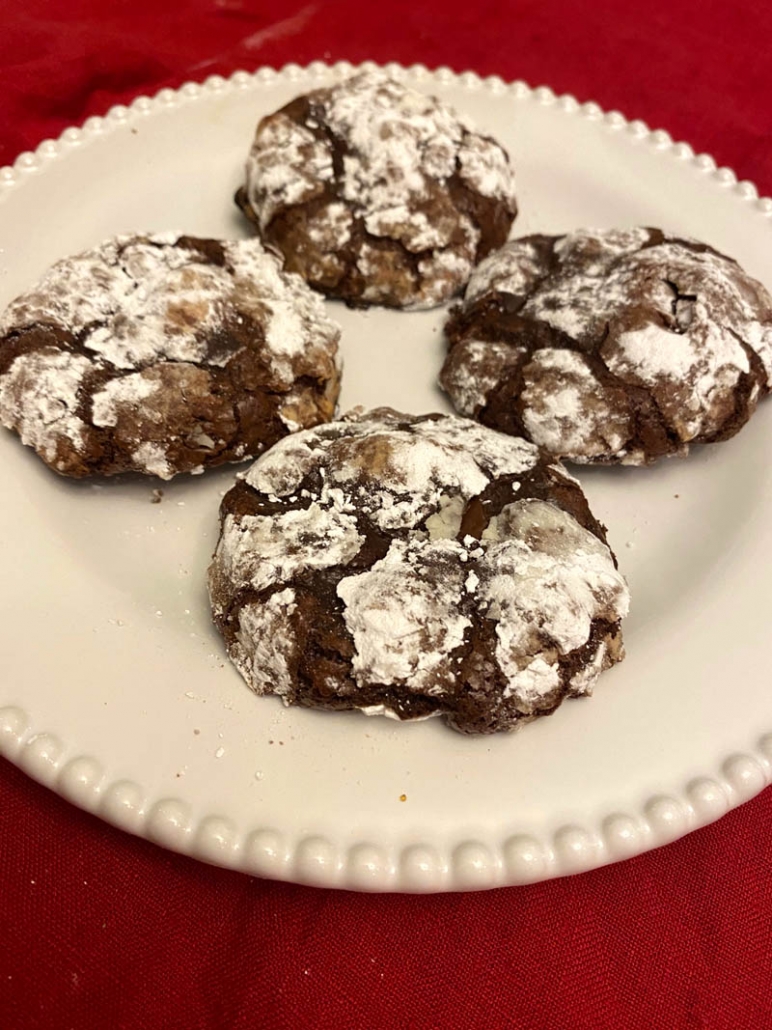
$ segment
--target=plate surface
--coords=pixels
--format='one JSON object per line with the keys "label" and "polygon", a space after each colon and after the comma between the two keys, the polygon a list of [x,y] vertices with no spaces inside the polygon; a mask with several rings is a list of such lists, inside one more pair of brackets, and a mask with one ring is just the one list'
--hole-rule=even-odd
{"label": "plate surface", "polygon": [[[633,609],[624,627],[628,659],[603,677],[592,700],[567,702],[556,714],[507,737],[467,739],[434,720],[416,724],[283,708],[277,699],[255,699],[228,662],[209,618],[203,575],[216,541],[218,501],[233,480],[234,468],[163,484],[163,501],[153,505],[150,479],[84,484],[58,479],[8,432],[0,435],[0,460],[4,469],[0,520],[1,604],[0,749],[36,779],[118,826],[204,860],[263,876],[364,890],[439,891],[523,883],[587,869],[658,846],[714,819],[759,791],[772,776],[772,704],[767,661],[772,576],[762,574],[772,542],[771,404],[767,401],[738,438],[651,469],[579,470],[579,475],[632,587]],[[61,257],[121,231],[179,229],[198,235],[242,236],[246,229],[232,202],[256,120],[302,91],[351,72],[351,65],[314,65],[206,81],[138,100],[42,145],[0,173],[0,306]],[[647,224],[698,237],[735,257],[770,288],[771,203],[709,159],[638,122],[520,83],[390,66],[391,72],[452,102],[510,149],[519,179],[517,233]],[[380,310],[353,312],[335,303],[328,310],[344,327],[343,407],[388,404],[412,413],[448,408],[434,383],[441,363],[443,310],[410,314]]]}

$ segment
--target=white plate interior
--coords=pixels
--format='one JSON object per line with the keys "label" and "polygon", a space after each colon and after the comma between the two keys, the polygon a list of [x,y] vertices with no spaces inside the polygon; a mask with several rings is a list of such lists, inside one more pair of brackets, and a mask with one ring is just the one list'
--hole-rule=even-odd
{"label": "white plate interior", "polygon": [[[255,699],[229,663],[210,621],[203,576],[216,540],[218,502],[233,480],[234,468],[163,484],[139,477],[91,484],[59,480],[9,433],[0,435],[4,480],[0,550],[3,571],[0,741],[5,753],[41,780],[119,825],[210,861],[280,878],[367,889],[436,890],[515,883],[575,871],[653,847],[709,820],[760,789],[768,781],[772,699],[765,670],[772,578],[761,576],[772,531],[772,492],[768,444],[772,407],[766,403],[738,438],[651,469],[577,470],[595,513],[604,522],[632,591],[633,609],[625,625],[627,660],[602,678],[592,701],[568,702],[554,715],[511,735],[472,739],[453,733],[437,720],[416,724],[283,708],[277,699]],[[198,235],[242,236],[246,228],[232,201],[256,120],[303,90],[340,72],[314,65],[310,71],[221,80],[122,109],[19,162],[0,194],[0,306],[33,281],[53,261],[119,231],[178,229]],[[448,99],[503,142],[516,162],[521,210],[515,233],[648,224],[700,238],[736,257],[770,287],[768,209],[730,175],[641,126],[526,87],[415,72],[424,87]],[[443,310],[411,314],[329,305],[330,314],[342,323],[345,370],[341,408],[387,404],[412,413],[448,408],[435,383],[441,360]],[[163,500],[152,505],[152,490],[162,486]]]}

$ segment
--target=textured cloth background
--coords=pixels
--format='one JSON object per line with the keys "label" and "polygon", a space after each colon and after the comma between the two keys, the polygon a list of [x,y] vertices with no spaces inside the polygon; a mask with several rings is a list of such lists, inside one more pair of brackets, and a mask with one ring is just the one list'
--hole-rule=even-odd
{"label": "textured cloth background", "polygon": [[[653,854],[582,876],[521,889],[436,897],[366,896],[263,882],[202,865],[129,837],[80,812],[0,761],[0,1030],[267,1028],[284,1030],[373,1030],[383,1028],[489,1030],[651,1030],[762,1030],[772,1025],[772,791],[766,793],[716,824]],[[318,58],[418,62],[542,83],[667,129],[772,194],[772,65],[772,7],[762,0],[745,3],[650,0],[645,9],[602,0],[587,5],[556,0],[386,0],[274,0],[58,0],[4,0],[0,5],[0,163],[119,101],[216,72]]]}

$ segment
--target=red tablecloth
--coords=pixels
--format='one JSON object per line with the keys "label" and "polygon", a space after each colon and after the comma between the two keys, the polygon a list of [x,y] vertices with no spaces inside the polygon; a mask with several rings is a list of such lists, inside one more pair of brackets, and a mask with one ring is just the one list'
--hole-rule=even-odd
{"label": "red tablecloth", "polygon": [[[204,866],[118,832],[75,809],[0,761],[0,1030],[255,1027],[321,1030],[397,1028],[553,1028],[559,1030],[694,1028],[757,1030],[772,1026],[772,792],[766,792],[719,823],[655,853],[572,879],[482,894],[428,897],[367,896],[270,883]],[[388,0],[293,0],[130,0],[6,0],[0,7],[0,166],[68,125],[131,96],[216,72],[316,58],[439,63],[544,84],[666,128],[771,193],[772,7],[765,2],[652,0],[641,10],[605,0],[585,5],[557,0]]]}

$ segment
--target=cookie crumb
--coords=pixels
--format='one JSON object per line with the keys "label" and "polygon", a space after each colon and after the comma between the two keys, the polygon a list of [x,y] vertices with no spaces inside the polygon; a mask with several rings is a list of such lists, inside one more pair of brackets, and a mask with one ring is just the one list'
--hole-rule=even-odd
{"label": "cookie crumb", "polygon": [[154,489],[151,494],[151,504],[157,504],[161,503],[165,492],[161,489]]}

